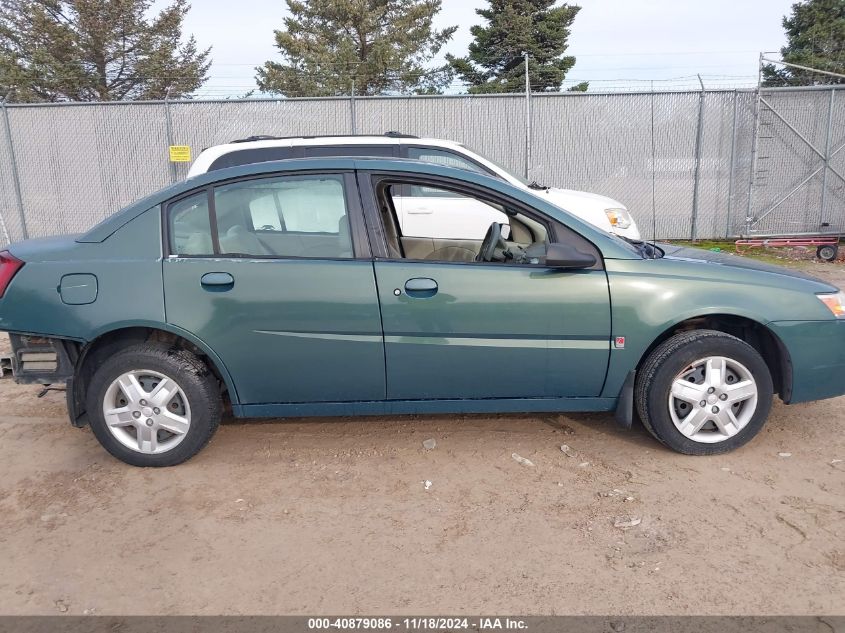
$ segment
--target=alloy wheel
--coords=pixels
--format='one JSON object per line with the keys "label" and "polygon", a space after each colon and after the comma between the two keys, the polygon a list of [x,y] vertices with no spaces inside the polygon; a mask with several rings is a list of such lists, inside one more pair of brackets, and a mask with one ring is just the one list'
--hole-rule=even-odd
{"label": "alloy wheel", "polygon": [[122,374],[110,384],[103,401],[103,413],[107,427],[116,440],[128,448],[137,452],[147,454],[160,454],[173,449],[183,441],[190,428],[191,412],[187,397],[176,381],[161,373],[150,370],[134,370]]}
{"label": "alloy wheel", "polygon": [[750,422],[757,408],[758,394],[757,384],[752,374],[745,366],[733,359],[720,356],[710,356],[696,361],[685,368],[673,379],[668,399],[669,410],[672,421],[679,432],[693,441],[703,443],[716,443],[724,441],[736,435]]}

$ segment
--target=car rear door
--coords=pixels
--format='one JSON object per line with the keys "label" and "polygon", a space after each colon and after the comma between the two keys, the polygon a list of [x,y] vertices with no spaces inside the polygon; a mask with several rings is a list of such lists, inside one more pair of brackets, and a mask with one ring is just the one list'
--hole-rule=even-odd
{"label": "car rear door", "polygon": [[360,201],[354,176],[348,172],[285,174],[240,180],[198,190],[171,202],[165,210],[170,256],[163,261],[167,322],[192,333],[218,354],[233,378],[241,404],[361,401],[385,398],[384,359],[380,315],[370,254],[362,222]]}

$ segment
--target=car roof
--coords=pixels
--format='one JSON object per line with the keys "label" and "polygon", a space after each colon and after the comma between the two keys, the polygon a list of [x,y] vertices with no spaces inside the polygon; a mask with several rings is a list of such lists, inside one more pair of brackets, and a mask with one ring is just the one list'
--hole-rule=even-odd
{"label": "car roof", "polygon": [[189,173],[192,177],[201,173],[208,172],[210,167],[221,157],[230,153],[246,151],[252,149],[295,147],[306,147],[340,145],[367,145],[382,146],[405,145],[423,145],[429,147],[454,148],[463,146],[460,142],[434,138],[423,138],[397,132],[389,132],[382,135],[352,135],[302,136],[280,137],[258,135],[236,140],[204,149],[190,167]]}
{"label": "car roof", "polygon": [[375,157],[319,157],[254,163],[221,169],[195,176],[169,186],[119,211],[76,239],[77,243],[101,243],[118,230],[145,212],[172,199],[213,184],[230,180],[270,174],[310,171],[322,172],[358,170],[440,176],[478,185],[514,198],[528,205],[540,208],[553,217],[562,215],[571,227],[599,245],[606,257],[630,258],[630,252],[613,242],[609,234],[525,190],[519,188],[497,178],[463,169],[410,159]]}

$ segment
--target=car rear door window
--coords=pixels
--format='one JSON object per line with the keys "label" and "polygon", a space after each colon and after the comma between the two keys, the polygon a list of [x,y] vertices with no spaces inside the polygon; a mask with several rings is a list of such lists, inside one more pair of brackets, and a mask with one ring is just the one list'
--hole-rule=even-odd
{"label": "car rear door window", "polygon": [[247,180],[216,187],[214,191],[214,203],[221,255],[278,257],[352,258],[353,251],[343,178],[339,175],[293,176]]}

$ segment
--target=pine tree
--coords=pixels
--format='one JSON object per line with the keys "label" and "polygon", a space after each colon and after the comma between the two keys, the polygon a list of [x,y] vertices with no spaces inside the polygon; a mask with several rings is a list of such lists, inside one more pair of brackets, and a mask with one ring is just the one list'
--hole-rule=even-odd
{"label": "pine tree", "polygon": [[284,29],[275,31],[276,45],[283,57],[282,62],[269,61],[257,69],[257,84],[262,91],[294,97],[348,95],[354,89],[357,95],[374,95],[389,93],[437,93],[450,79],[447,67],[427,71],[425,66],[451,37],[458,27],[451,27],[438,31],[433,28],[433,19],[441,7],[441,0],[286,0],[291,15],[284,20]]}
{"label": "pine tree", "polygon": [[[529,53],[529,78],[533,91],[558,91],[567,73],[575,63],[575,57],[564,55],[568,47],[571,26],[581,7],[566,4],[554,6],[556,0],[488,0],[490,7],[475,10],[486,22],[487,26],[475,25],[471,29],[474,40],[469,47],[469,55],[460,59],[447,54],[447,60],[459,76],[470,85],[469,93],[515,92],[525,90],[525,69],[523,53]],[[586,84],[581,83],[574,89],[586,91]]]}
{"label": "pine tree", "polygon": [[207,80],[210,49],[199,51],[194,37],[181,41],[183,20],[190,7],[187,0],[175,0],[151,19],[146,18],[152,0],[0,0],[0,87],[1,97],[12,89],[16,101],[99,101],[161,99],[169,93],[174,98],[189,95]]}
{"label": "pine tree", "polygon": [[[792,15],[783,17],[783,24],[787,37],[787,45],[780,50],[783,61],[811,68],[845,74],[845,0],[805,0],[792,5]],[[771,86],[829,84],[838,84],[845,83],[844,79],[794,68],[768,64],[762,68],[765,84]]]}

